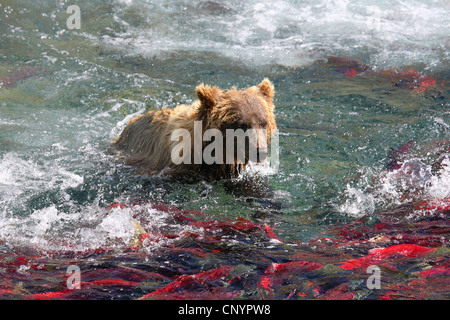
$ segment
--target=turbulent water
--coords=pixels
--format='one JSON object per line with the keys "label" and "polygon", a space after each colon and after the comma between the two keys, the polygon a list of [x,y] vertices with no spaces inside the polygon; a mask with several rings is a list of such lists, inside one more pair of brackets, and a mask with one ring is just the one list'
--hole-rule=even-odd
{"label": "turbulent water", "polygon": [[[354,298],[448,298],[448,219],[450,190],[449,125],[449,86],[450,9],[448,1],[185,1],[118,0],[114,1],[0,1],[0,277],[0,295],[4,298],[76,298],[121,299],[150,298]],[[276,85],[275,112],[279,133],[280,165],[277,171],[253,166],[244,174],[254,180],[253,189],[269,189],[261,195],[250,187],[233,193],[223,182],[176,183],[157,176],[141,175],[110,152],[109,145],[131,118],[146,111],[195,101],[195,86],[204,83],[225,88],[254,86],[267,76]],[[395,245],[416,245],[437,250],[432,257],[415,254],[394,269],[388,264],[379,291],[365,288],[366,272],[350,273],[340,263],[369,255],[370,249]],[[79,265],[84,288],[67,291],[65,271],[69,265]],[[434,267],[443,269],[439,283],[417,285],[420,274]],[[73,13],[66,10],[73,3],[80,9],[79,28],[69,29]],[[196,286],[180,281],[195,274],[208,278]],[[137,222],[148,236],[136,240]],[[406,271],[407,279],[397,280],[397,270]],[[325,241],[340,245],[323,248]],[[298,261],[318,264],[307,268]],[[377,223],[385,225],[385,229],[372,229]],[[216,269],[215,278],[204,272]]]}

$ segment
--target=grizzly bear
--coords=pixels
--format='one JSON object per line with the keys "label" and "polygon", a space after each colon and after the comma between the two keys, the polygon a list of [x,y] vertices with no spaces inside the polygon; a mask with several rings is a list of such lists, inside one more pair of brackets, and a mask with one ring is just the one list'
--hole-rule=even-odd
{"label": "grizzly bear", "polygon": [[[268,154],[268,144],[272,134],[276,128],[273,98],[275,93],[274,86],[268,79],[264,79],[259,85],[242,90],[235,89],[223,90],[219,88],[202,84],[195,88],[198,100],[191,105],[180,105],[172,109],[167,108],[149,111],[130,120],[128,124],[117,139],[113,142],[113,146],[122,152],[128,164],[138,165],[143,173],[152,174],[160,173],[175,176],[189,176],[193,178],[217,179],[238,177],[249,161],[256,162],[261,162],[265,160]],[[251,132],[256,132],[255,138],[251,139],[249,135],[244,136],[245,143],[237,145],[238,136],[236,132]],[[257,158],[251,159],[249,151],[252,147],[257,153]],[[212,138],[216,148],[212,148]],[[233,147],[231,152],[226,147]],[[222,142],[223,148],[219,147]]]}

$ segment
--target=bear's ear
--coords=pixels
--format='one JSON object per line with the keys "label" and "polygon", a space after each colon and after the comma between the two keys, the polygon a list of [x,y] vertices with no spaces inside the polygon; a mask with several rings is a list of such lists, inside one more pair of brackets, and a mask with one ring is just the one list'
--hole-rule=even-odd
{"label": "bear's ear", "polygon": [[213,107],[217,104],[219,99],[222,92],[218,87],[212,87],[207,85],[201,84],[196,88],[196,90],[197,96],[201,103],[201,105],[207,109],[209,109]]}
{"label": "bear's ear", "polygon": [[266,78],[257,86],[262,94],[266,97],[267,100],[272,100],[273,96],[274,98],[275,91],[274,87],[272,83],[269,79]]}

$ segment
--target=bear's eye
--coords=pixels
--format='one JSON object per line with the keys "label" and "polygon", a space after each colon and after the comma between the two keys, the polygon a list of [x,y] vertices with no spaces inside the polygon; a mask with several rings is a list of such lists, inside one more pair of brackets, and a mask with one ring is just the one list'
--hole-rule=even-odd
{"label": "bear's eye", "polygon": [[266,120],[262,120],[260,123],[260,126],[264,128],[267,127],[268,123]]}

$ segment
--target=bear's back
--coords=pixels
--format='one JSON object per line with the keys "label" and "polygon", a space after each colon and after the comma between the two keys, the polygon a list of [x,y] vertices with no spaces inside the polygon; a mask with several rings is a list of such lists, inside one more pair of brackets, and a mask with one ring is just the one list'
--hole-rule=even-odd
{"label": "bear's back", "polygon": [[157,171],[160,171],[172,165],[170,150],[173,145],[177,143],[176,141],[171,141],[172,132],[176,129],[186,129],[191,133],[193,129],[193,123],[195,115],[196,105],[189,106],[185,105],[180,105],[172,109],[165,108],[157,110],[151,110],[130,120],[128,124],[113,145],[118,149],[125,152],[127,156],[127,162],[134,164],[140,163]]}

